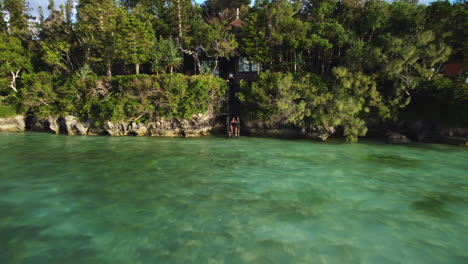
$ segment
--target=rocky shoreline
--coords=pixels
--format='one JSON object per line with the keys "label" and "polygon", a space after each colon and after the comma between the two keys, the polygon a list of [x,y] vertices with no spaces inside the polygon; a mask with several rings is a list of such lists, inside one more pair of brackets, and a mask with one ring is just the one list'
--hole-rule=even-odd
{"label": "rocky shoreline", "polygon": [[172,119],[164,118],[143,124],[131,121],[129,122],[114,122],[108,121],[100,123],[89,120],[81,120],[75,116],[55,117],[41,118],[34,116],[18,116],[7,118],[0,118],[0,131],[17,132],[29,131],[46,132],[55,134],[78,135],[98,135],[121,136],[156,136],[179,137],[196,137],[214,134],[218,130],[223,129],[223,127],[216,123],[213,117],[209,116],[198,115],[188,119]]}
{"label": "rocky shoreline", "polygon": [[[0,118],[0,131],[17,132],[29,131],[46,132],[57,134],[76,135],[98,135],[121,136],[153,136],[176,137],[195,137],[225,134],[224,118],[217,118],[211,115],[203,115],[199,114],[189,119],[163,118],[145,123],[138,123],[133,121],[125,122],[114,122],[108,121],[100,123],[89,120],[81,120],[74,116],[41,118],[34,116],[18,116],[7,118]],[[407,144],[412,142],[433,143],[439,143],[463,146],[468,146],[468,128],[444,128],[427,121],[402,121],[398,122],[374,125],[369,128],[367,138],[383,138],[390,144]],[[297,139],[301,138],[324,141],[331,137],[340,137],[340,131],[333,127],[313,127],[309,129],[301,129],[291,126],[277,126],[264,122],[245,122],[241,128],[242,134],[247,136],[270,137],[274,138]]]}

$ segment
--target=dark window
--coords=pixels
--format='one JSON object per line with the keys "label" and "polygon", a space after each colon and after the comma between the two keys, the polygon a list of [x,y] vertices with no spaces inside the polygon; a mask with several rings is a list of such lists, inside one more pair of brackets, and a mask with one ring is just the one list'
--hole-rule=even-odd
{"label": "dark window", "polygon": [[239,62],[239,72],[256,72],[259,70],[260,64],[256,62],[248,60],[248,59],[244,57],[240,57]]}
{"label": "dark window", "polygon": [[250,62],[247,58],[243,57],[241,57],[239,61],[239,71],[242,72],[250,72]]}
{"label": "dark window", "polygon": [[201,65],[204,73],[213,74],[217,77],[219,77],[219,64],[217,65],[215,69],[214,70],[215,62],[216,61],[201,61]]}

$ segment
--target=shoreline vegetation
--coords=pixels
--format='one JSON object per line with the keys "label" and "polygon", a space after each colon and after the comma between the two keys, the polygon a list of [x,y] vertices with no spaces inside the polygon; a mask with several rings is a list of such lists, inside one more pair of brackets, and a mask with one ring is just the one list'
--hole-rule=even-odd
{"label": "shoreline vegetation", "polygon": [[[467,48],[464,31],[468,25],[468,3],[461,1],[438,1],[426,6],[410,1],[395,1],[391,3],[379,0],[358,1],[318,0],[296,1],[255,1],[252,6],[248,0],[224,1],[207,0],[202,6],[187,0],[129,1],[101,0],[79,0],[76,6],[69,0],[57,9],[53,0],[49,0],[48,17],[44,17],[42,8],[36,21],[32,20],[25,0],[0,0],[0,131],[30,130],[69,134],[79,134],[199,136],[222,132],[231,95],[239,101],[243,132],[253,135],[280,137],[300,137],[323,140],[339,136],[352,143],[365,136],[387,137],[390,142],[453,142],[467,146],[468,110],[468,89],[466,67]],[[240,81],[233,96],[225,76],[216,77],[220,59],[230,59],[237,56],[245,57],[251,70],[255,61],[257,78],[253,81]],[[453,75],[448,69],[449,64],[460,65],[459,71]],[[192,72],[187,64],[196,68]]]}
{"label": "shoreline vegetation", "polygon": [[[35,116],[17,116],[0,118],[0,132],[22,132],[31,131],[57,134],[91,136],[146,136],[169,137],[198,137],[227,135],[224,118],[200,114],[187,118],[163,118],[144,123],[139,123],[134,121],[98,122],[91,120],[81,120],[74,116],[40,118]],[[421,120],[411,121],[403,121],[383,123],[370,128],[365,138],[377,139],[392,144],[425,143],[436,143],[468,147],[468,129],[459,127],[442,127],[430,122]],[[307,131],[294,126],[284,127],[275,126],[270,123],[256,122],[245,122],[241,127],[244,136],[290,139],[309,139],[317,141],[326,141],[330,138],[344,138],[342,132],[332,127],[316,127]]]}

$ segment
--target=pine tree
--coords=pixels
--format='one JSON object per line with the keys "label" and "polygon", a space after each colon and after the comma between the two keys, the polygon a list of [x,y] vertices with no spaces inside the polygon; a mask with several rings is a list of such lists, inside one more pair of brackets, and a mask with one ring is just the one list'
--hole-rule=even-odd
{"label": "pine tree", "polygon": [[118,54],[117,55],[116,41],[118,24],[122,21],[125,15],[125,10],[117,6],[114,0],[80,0],[77,7],[77,36],[84,51],[85,59],[85,63],[90,63],[97,64],[104,63],[106,70],[106,75],[111,78],[112,75],[112,64]]}
{"label": "pine tree", "polygon": [[8,31],[8,27],[6,22],[5,19],[5,15],[3,5],[3,0],[0,0],[0,33],[3,33]]}
{"label": "pine tree", "polygon": [[[23,70],[32,71],[32,67],[30,57],[28,52],[23,47],[20,39],[10,34],[4,33],[0,33],[0,83],[2,84],[8,81],[8,87],[12,89],[14,92],[18,92],[17,85],[17,79],[21,77]],[[1,90],[5,87],[0,87]]]}
{"label": "pine tree", "polygon": [[141,64],[148,61],[150,57],[150,53],[154,39],[154,33],[151,24],[144,19],[141,19],[137,10],[133,10],[137,12],[129,14],[125,20],[121,24],[119,29],[118,42],[117,44],[119,52],[119,57],[125,61],[125,62],[135,64],[135,70],[136,74],[139,74],[140,63]]}
{"label": "pine tree", "polygon": [[72,24],[73,6],[73,0],[67,0],[65,4],[65,16],[66,20],[65,20],[67,24],[71,25]]}
{"label": "pine tree", "polygon": [[28,13],[28,7],[25,0],[4,0],[4,10],[8,12],[9,17],[9,21],[10,31],[18,34],[23,37],[29,33],[28,20],[31,17]]}

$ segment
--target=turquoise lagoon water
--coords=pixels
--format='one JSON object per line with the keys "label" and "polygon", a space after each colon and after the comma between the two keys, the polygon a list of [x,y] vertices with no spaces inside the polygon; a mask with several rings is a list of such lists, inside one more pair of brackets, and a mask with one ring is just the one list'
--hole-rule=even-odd
{"label": "turquoise lagoon water", "polygon": [[181,139],[160,138],[59,136],[39,133],[0,133],[0,263],[48,263],[337,263],[468,263],[468,149],[441,145],[420,145],[398,146],[369,142],[354,144],[248,138],[229,140],[222,138]]}

